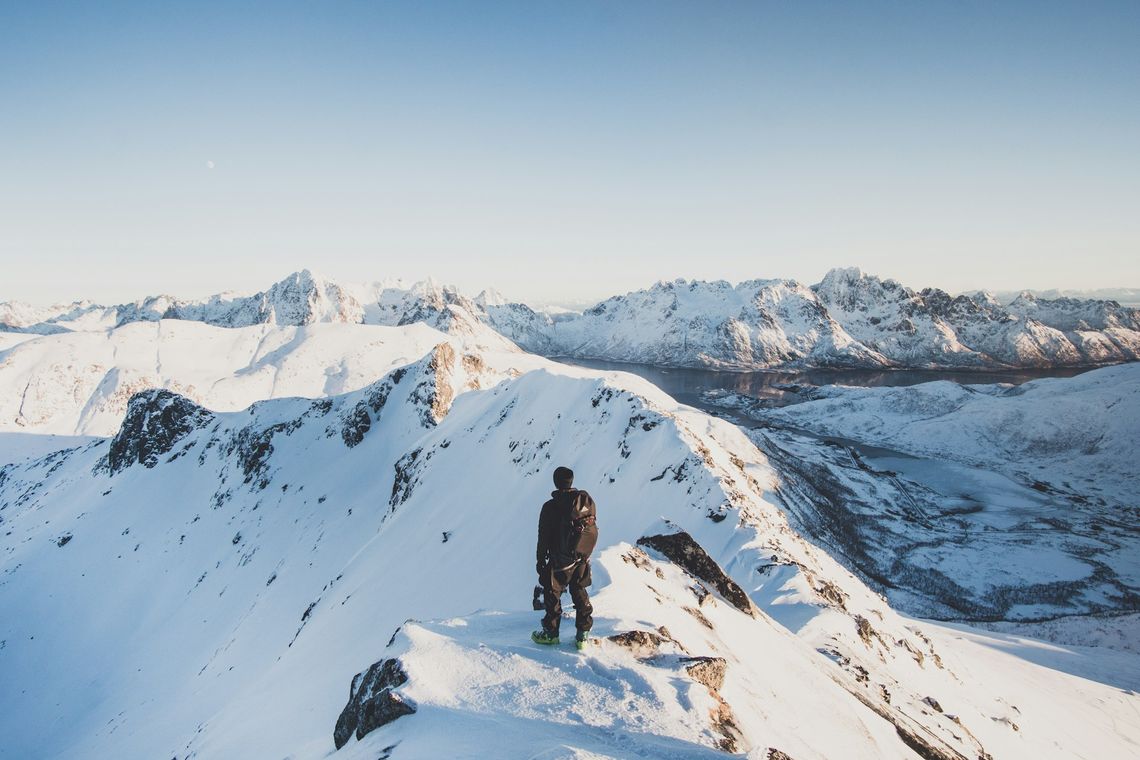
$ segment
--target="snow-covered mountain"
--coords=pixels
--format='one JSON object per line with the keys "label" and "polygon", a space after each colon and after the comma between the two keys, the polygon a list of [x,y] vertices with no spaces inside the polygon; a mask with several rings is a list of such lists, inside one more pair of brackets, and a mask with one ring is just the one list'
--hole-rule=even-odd
{"label": "snow-covered mountain", "polygon": [[757,280],[738,283],[677,280],[609,299],[573,318],[525,321],[522,328],[490,311],[489,323],[525,348],[547,354],[679,366],[696,366],[734,370],[813,367],[995,368],[1082,365],[1128,361],[1140,358],[1140,312],[1109,301],[1045,300],[1026,295],[1007,306],[984,294],[953,297],[937,288],[919,291],[851,269],[835,269],[811,288],[791,280]]}
{"label": "snow-covered mountain", "polygon": [[[789,523],[779,497],[783,474],[735,425],[683,406],[637,377],[567,367],[525,354],[476,350],[447,339],[421,357],[356,390],[322,399],[273,398],[239,411],[210,410],[165,389],[135,394],[116,436],[0,470],[0,736],[12,757],[296,757],[612,757],[699,758],[738,752],[753,758],[1123,757],[1140,742],[1134,692],[1140,683],[1134,657],[1110,653],[1075,664],[1043,652],[1040,666],[998,650],[1019,644],[904,618]],[[570,464],[599,503],[602,538],[594,570],[597,646],[585,653],[537,648],[527,640],[535,521],[556,464]],[[409,352],[423,326],[404,326]]]}
{"label": "snow-covered mountain", "polygon": [[442,330],[415,321],[404,328],[323,322],[299,327],[261,324],[238,328],[221,328],[195,321],[175,319],[135,322],[105,331],[77,331],[41,336],[20,335],[22,339],[0,354],[0,432],[110,436],[119,428],[131,394],[150,388],[169,389],[220,412],[241,409],[258,400],[291,396],[318,397],[340,394],[369,384],[398,364],[406,363],[444,340],[472,350],[523,355],[512,343],[465,314],[455,316],[445,307],[433,322]]}
{"label": "snow-covered mountain", "polygon": [[1089,290],[1065,289],[1002,291],[993,292],[993,296],[1003,303],[1009,303],[1018,298],[1027,294],[1039,299],[1053,300],[1065,298],[1083,300],[1114,301],[1122,305],[1132,307],[1140,307],[1140,288],[1101,288]]}
{"label": "snow-covered mountain", "polygon": [[139,321],[180,318],[229,328],[265,324],[301,326],[325,321],[397,326],[419,321],[450,332],[452,320],[485,323],[527,350],[544,355],[734,370],[818,367],[978,369],[1092,365],[1131,361],[1140,357],[1140,311],[1109,300],[1043,299],[1026,292],[1006,305],[987,292],[954,296],[932,287],[919,291],[852,269],[834,269],[813,287],[789,280],[755,280],[738,283],[675,280],[606,300],[580,313],[552,313],[509,301],[490,289],[473,298],[430,280],[412,285],[397,281],[355,286],[337,284],[305,270],[251,296],[220,295],[201,301],[183,301],[164,295],[108,308],[84,302],[41,310],[17,303],[0,304],[0,325],[13,332],[57,333],[69,330],[103,330]]}
{"label": "snow-covered mountain", "polygon": [[203,300],[185,300],[166,295],[151,296],[130,304],[103,306],[87,301],[38,309],[16,302],[0,303],[0,327],[47,334],[68,330],[92,330],[107,329],[136,322],[169,319],[191,320],[222,327],[245,327],[262,324],[301,326],[321,322],[360,323],[364,321],[364,307],[352,291],[360,295],[371,295],[385,283],[348,289],[306,270],[292,274],[264,291],[249,295],[226,293],[215,295]]}

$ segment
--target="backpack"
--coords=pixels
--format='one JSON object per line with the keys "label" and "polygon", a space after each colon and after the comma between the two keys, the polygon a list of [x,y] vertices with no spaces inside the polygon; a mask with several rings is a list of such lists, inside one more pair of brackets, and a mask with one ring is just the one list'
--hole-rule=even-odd
{"label": "backpack", "polygon": [[559,499],[562,503],[558,523],[558,534],[552,553],[552,564],[555,570],[565,570],[590,557],[597,543],[599,533],[596,522],[596,508],[593,499],[585,491],[575,491]]}

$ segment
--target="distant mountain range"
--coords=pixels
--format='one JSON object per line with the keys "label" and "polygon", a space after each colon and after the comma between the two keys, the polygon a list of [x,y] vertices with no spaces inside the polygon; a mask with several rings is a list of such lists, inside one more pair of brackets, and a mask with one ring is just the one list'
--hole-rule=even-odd
{"label": "distant mountain range", "polygon": [[1002,303],[1008,303],[1027,293],[1037,298],[1052,300],[1062,298],[1073,298],[1083,300],[1108,300],[1115,301],[1125,306],[1140,307],[1140,288],[1101,288],[1084,290],[1070,289],[1025,290],[1017,291],[994,291],[993,295]]}
{"label": "distant mountain range", "polygon": [[915,289],[850,268],[832,270],[818,283],[810,286],[791,280],[751,280],[740,283],[676,280],[608,299],[580,313],[537,310],[487,290],[472,298],[431,281],[409,285],[396,281],[344,286],[303,270],[253,295],[220,294],[197,302],[157,295],[129,304],[106,306],[85,302],[41,309],[18,303],[0,303],[0,328],[11,332],[41,334],[112,329],[136,322],[179,318],[232,329],[262,324],[298,326],[329,322],[398,326],[420,321],[446,332],[488,325],[526,350],[545,355],[739,371],[817,367],[872,368],[977,369],[1096,365],[1140,359],[1140,310],[1109,299],[1047,298],[1024,292],[1008,300],[984,291],[954,296],[936,288]]}

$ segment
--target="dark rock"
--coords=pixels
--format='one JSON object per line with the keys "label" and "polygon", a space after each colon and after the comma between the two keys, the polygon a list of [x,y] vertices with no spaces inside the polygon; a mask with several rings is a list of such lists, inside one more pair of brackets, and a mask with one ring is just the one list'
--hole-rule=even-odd
{"label": "dark rock", "polygon": [[373,664],[365,673],[357,674],[352,681],[349,701],[338,718],[334,731],[334,745],[339,751],[354,733],[359,740],[372,731],[416,710],[415,705],[393,691],[407,682],[408,677],[399,660],[391,658]]}
{"label": "dark rock", "polygon": [[194,430],[204,427],[213,420],[213,414],[185,397],[163,389],[153,389],[138,393],[131,397],[123,422],[110,444],[107,456],[107,464],[112,475],[138,462],[150,469],[157,464],[161,456],[170,452],[179,441]]}
{"label": "dark rock", "polygon": [[366,402],[360,401],[344,419],[341,432],[343,441],[347,447],[351,448],[359,444],[363,439],[365,435],[371,428],[372,421],[368,411]]}
{"label": "dark rock", "polygon": [[411,495],[416,483],[417,464],[422,450],[422,446],[404,454],[394,465],[395,473],[390,500],[390,507],[394,509],[405,502]]}
{"label": "dark rock", "polygon": [[656,550],[697,578],[712,586],[723,598],[738,609],[752,616],[756,616],[756,608],[743,589],[724,573],[720,567],[687,532],[682,531],[677,533],[649,536],[638,539],[637,543]]}
{"label": "dark rock", "polygon": [[61,536],[57,541],[57,546],[62,547],[69,543],[73,538],[72,534],[68,533]]}
{"label": "dark rock", "polygon": [[774,748],[769,748],[766,756],[766,760],[793,760],[790,756],[783,752]]}
{"label": "dark rock", "polygon": [[253,425],[247,426],[239,431],[232,442],[226,448],[226,455],[236,454],[238,463],[242,470],[245,484],[253,483],[259,489],[264,489],[268,484],[266,473],[268,469],[268,461],[274,450],[273,440],[276,435],[282,433],[288,436],[302,424],[301,418],[287,422],[277,423],[259,430]]}
{"label": "dark rock", "polygon": [[932,697],[928,696],[922,699],[922,702],[929,706],[937,712],[942,713],[943,710],[939,702]]}

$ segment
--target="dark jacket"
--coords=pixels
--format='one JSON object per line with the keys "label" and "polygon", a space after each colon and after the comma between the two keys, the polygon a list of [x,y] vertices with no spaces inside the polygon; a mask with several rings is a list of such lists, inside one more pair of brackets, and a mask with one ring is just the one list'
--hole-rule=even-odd
{"label": "dark jacket", "polygon": [[586,499],[593,508],[593,500],[587,492],[573,488],[552,491],[552,498],[543,504],[539,515],[536,560],[537,565],[546,565],[557,551],[563,521],[575,502],[582,498]]}

